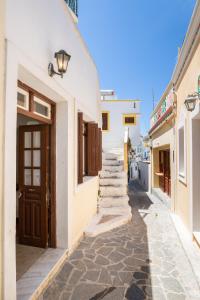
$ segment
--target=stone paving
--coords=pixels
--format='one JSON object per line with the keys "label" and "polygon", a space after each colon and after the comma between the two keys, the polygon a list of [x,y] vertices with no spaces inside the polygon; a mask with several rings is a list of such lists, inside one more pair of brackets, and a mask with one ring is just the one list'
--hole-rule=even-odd
{"label": "stone paving", "polygon": [[106,233],[100,235],[95,238],[86,238],[82,240],[79,246],[64,265],[62,269],[41,297],[40,300],[50,299],[69,300],[124,300],[143,300],[141,299],[167,300],[200,299],[200,289],[194,275],[190,264],[185,254],[173,224],[169,213],[166,207],[156,200],[153,203],[140,188],[137,183],[132,183],[129,188],[130,204],[132,208],[133,217],[130,223]]}

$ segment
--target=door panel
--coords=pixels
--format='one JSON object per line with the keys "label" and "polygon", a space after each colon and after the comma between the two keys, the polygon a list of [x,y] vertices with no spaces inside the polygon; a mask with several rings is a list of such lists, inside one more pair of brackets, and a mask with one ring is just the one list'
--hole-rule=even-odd
{"label": "door panel", "polygon": [[49,166],[49,125],[32,125],[30,126],[23,126],[19,127],[19,187],[21,194],[19,201],[19,239],[22,244],[45,248],[48,244],[48,197],[47,199],[49,184],[48,180]]}

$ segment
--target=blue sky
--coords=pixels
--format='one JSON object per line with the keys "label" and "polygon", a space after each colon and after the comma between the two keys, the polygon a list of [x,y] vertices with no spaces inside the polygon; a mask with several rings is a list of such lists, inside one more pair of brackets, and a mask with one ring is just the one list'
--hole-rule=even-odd
{"label": "blue sky", "polygon": [[152,89],[154,89],[155,99],[156,103],[164,91],[170,79],[175,64],[177,59],[178,48],[182,45],[196,0],[79,0],[79,28],[87,44],[97,66],[99,74],[101,89],[115,89],[119,98],[138,98],[142,100],[141,111],[142,115],[141,120],[141,131],[144,135],[149,129],[149,120],[152,109]]}

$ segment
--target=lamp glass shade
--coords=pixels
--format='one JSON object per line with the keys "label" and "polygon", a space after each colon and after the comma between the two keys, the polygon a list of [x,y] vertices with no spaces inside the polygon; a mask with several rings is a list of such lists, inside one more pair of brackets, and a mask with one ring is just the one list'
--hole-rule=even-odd
{"label": "lamp glass shade", "polygon": [[68,64],[71,57],[71,56],[64,51],[65,50],[60,50],[60,51],[55,53],[55,57],[57,61],[58,71],[62,74],[66,72],[67,70]]}
{"label": "lamp glass shade", "polygon": [[187,110],[191,112],[195,109],[197,97],[193,96],[194,95],[189,95],[187,99],[185,101],[185,105]]}

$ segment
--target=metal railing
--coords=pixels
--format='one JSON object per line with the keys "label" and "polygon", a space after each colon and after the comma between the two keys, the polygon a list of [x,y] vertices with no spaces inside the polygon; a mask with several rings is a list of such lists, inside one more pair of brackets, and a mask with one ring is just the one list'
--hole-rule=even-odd
{"label": "metal railing", "polygon": [[78,17],[78,0],[65,0],[65,1],[77,17]]}

